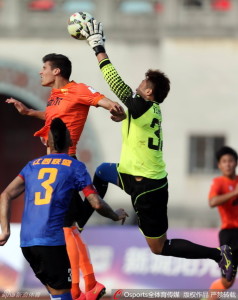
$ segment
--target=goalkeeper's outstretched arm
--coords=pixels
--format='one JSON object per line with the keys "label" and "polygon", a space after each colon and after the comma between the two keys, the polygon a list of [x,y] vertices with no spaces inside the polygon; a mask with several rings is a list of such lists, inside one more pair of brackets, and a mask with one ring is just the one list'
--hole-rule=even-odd
{"label": "goalkeeper's outstretched arm", "polygon": [[102,24],[97,22],[96,20],[93,20],[93,24],[89,22],[87,25],[87,31],[83,30],[81,32],[87,39],[88,42],[94,51],[99,63],[99,66],[102,72],[105,79],[116,96],[126,105],[128,100],[132,97],[133,93],[132,89],[123,81],[115,68],[111,63],[107,54],[104,47],[105,37],[104,39],[103,33]]}
{"label": "goalkeeper's outstretched arm", "polygon": [[132,90],[122,79],[115,68],[110,61],[107,54],[105,53],[100,53],[96,55],[99,63],[99,66],[101,70],[106,81],[110,87],[110,88],[119,99],[126,105],[127,105],[127,100],[131,98],[133,94]]}

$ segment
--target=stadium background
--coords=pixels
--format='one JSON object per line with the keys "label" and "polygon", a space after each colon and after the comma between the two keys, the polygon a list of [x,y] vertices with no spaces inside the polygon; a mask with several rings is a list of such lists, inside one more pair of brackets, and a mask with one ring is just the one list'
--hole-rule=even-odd
{"label": "stadium background", "polygon": [[[33,108],[43,109],[50,90],[41,87],[38,73],[42,65],[41,58],[46,54],[54,52],[67,55],[73,63],[72,79],[89,84],[112,99],[116,99],[102,78],[93,53],[84,41],[76,41],[69,36],[66,27],[67,19],[74,11],[87,11],[103,22],[107,40],[106,47],[112,61],[125,81],[134,89],[138,86],[148,68],[160,68],[171,78],[171,93],[162,105],[164,138],[164,155],[169,175],[170,189],[170,203],[169,208],[170,226],[174,235],[181,228],[183,237],[190,234],[201,243],[213,246],[217,246],[217,232],[220,225],[216,210],[209,209],[207,202],[207,195],[212,178],[217,174],[214,158],[214,151],[222,145],[226,144],[238,149],[236,122],[237,118],[238,54],[238,0],[224,0],[91,0],[86,1],[74,0],[0,0],[0,7],[0,133],[1,139],[0,184],[1,190],[7,185],[28,160],[43,154],[45,150],[38,139],[31,136],[43,124],[39,121],[19,116],[13,107],[4,103],[5,99],[10,96],[17,98]],[[115,162],[119,159],[121,139],[120,134],[120,124],[112,123],[106,111],[92,107],[82,139],[78,146],[78,157],[87,163],[91,174],[97,165],[104,161]],[[20,287],[19,272],[23,267],[19,263],[17,238],[11,237],[12,243],[0,249],[0,257],[2,261],[0,268],[0,289]],[[91,238],[94,234],[93,230],[101,229],[102,240],[108,227],[112,230],[119,230],[109,222],[95,214],[89,222],[89,236],[85,233],[86,240],[96,247],[105,247],[99,240],[96,246]],[[115,207],[123,206],[131,213],[127,224],[134,224],[134,215],[131,209],[129,197],[116,188],[110,187],[107,197],[108,202]],[[145,249],[146,245],[134,227],[122,229],[122,240],[126,240],[130,230],[134,230],[130,247],[134,244]],[[22,209],[22,199],[16,199],[13,205],[12,222],[19,223]],[[135,275],[131,274],[130,288],[145,287]],[[196,279],[197,287],[203,288],[198,281],[204,282],[205,290],[212,279],[200,275],[200,280]],[[123,242],[109,238],[109,251]],[[178,275],[162,274],[162,278],[175,276],[177,282],[184,279],[178,271]],[[125,281],[118,280],[115,284],[124,286],[114,286],[109,282],[111,288],[125,288]],[[17,257],[15,264],[9,261],[9,253]],[[140,272],[147,274],[142,264]],[[154,276],[159,274],[154,271],[149,271]],[[191,228],[190,233],[182,229]],[[172,279],[170,288],[175,287]],[[16,237],[18,228],[16,223]],[[109,273],[112,278],[114,273]]]}

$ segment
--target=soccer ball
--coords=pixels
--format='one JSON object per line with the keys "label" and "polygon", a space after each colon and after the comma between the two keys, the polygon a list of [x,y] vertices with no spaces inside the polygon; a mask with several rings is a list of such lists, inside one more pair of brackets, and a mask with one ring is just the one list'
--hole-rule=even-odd
{"label": "soccer ball", "polygon": [[80,40],[85,40],[86,38],[81,34],[81,30],[84,29],[84,30],[87,28],[86,25],[88,22],[92,22],[93,20],[93,18],[89,13],[85,12],[77,12],[70,16],[70,17],[68,20],[68,26],[67,28],[70,35],[74,38]]}

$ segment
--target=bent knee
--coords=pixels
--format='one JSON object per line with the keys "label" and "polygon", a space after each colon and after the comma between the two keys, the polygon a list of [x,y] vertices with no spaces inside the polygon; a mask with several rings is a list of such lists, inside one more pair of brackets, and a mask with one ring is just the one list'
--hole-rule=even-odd
{"label": "bent knee", "polygon": [[158,243],[149,244],[150,249],[152,253],[157,255],[161,255],[164,245],[163,241],[162,243],[158,242]]}
{"label": "bent knee", "polygon": [[161,255],[162,249],[158,248],[150,248],[150,249],[152,253],[157,255]]}

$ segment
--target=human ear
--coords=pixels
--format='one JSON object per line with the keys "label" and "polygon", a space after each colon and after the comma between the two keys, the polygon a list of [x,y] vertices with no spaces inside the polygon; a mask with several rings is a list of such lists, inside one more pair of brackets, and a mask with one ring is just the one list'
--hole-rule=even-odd
{"label": "human ear", "polygon": [[151,88],[147,88],[145,92],[147,96],[151,96],[153,92]]}
{"label": "human ear", "polygon": [[55,75],[59,75],[60,73],[60,69],[59,68],[55,68],[54,70],[53,68],[53,74]]}

